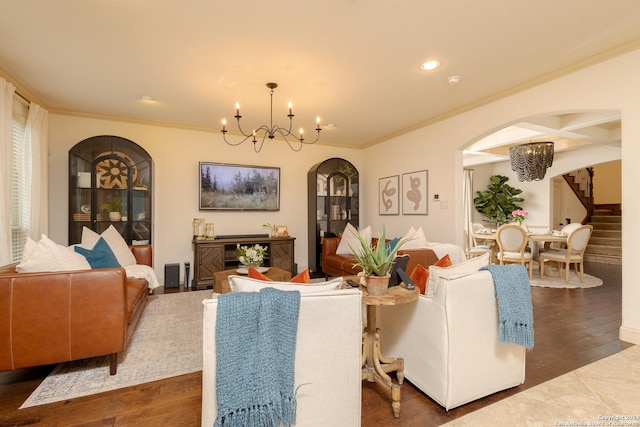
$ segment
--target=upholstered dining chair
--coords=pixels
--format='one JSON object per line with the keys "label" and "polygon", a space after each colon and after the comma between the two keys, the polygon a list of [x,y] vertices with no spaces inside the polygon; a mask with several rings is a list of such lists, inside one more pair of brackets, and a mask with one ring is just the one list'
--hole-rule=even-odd
{"label": "upholstered dining chair", "polygon": [[531,252],[527,252],[528,236],[526,231],[521,227],[515,224],[506,224],[499,227],[496,234],[496,239],[499,250],[496,255],[500,265],[511,263],[518,263],[524,266],[528,263],[529,271],[529,277],[532,278],[533,270],[533,256]]}
{"label": "upholstered dining chair", "polygon": [[467,258],[468,259],[483,255],[483,254],[487,253],[491,254],[493,249],[488,245],[482,245],[477,243],[475,238],[472,239],[473,243],[472,245],[467,232],[465,229],[464,233],[465,241],[465,247]]}
{"label": "upholstered dining chair", "polygon": [[[574,230],[583,225],[582,223],[578,222],[575,222],[564,225],[560,230],[560,231],[563,235],[567,235],[567,236]],[[554,249],[562,249],[566,248],[566,243],[562,242],[564,243],[553,243],[549,246]]]}
{"label": "upholstered dining chair", "polygon": [[562,275],[562,265],[564,264],[566,269],[565,282],[569,282],[569,275],[571,264],[575,264],[577,274],[578,264],[580,267],[580,281],[583,282],[584,274],[584,254],[592,233],[593,227],[590,225],[581,225],[570,232],[567,241],[567,249],[557,249],[540,253],[539,258],[541,277],[544,277],[544,266],[546,261],[554,261],[558,263],[559,277]]}

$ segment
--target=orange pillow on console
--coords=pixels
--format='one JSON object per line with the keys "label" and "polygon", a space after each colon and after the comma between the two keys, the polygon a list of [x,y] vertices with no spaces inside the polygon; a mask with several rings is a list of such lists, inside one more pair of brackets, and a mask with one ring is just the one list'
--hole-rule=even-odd
{"label": "orange pillow on console", "polygon": [[248,277],[251,278],[266,281],[274,281],[260,272],[256,269],[252,267],[249,267],[248,272]]}
{"label": "orange pillow on console", "polygon": [[[310,279],[309,270],[305,269],[304,271],[298,274],[291,279],[290,282],[299,283],[309,283]],[[259,280],[268,281],[274,281],[254,268],[250,267],[248,270],[248,277]]]}
{"label": "orange pillow on console", "polygon": [[306,269],[305,270],[299,273],[290,280],[291,282],[298,283],[309,283],[310,281],[310,276],[309,271],[310,270]]}
{"label": "orange pillow on console", "polygon": [[[420,289],[420,293],[424,295],[426,293],[429,274],[429,270],[420,264],[418,264],[413,270],[410,276],[411,280],[415,283],[413,284]],[[439,267],[448,267],[452,265],[449,254],[448,253],[432,265]]]}

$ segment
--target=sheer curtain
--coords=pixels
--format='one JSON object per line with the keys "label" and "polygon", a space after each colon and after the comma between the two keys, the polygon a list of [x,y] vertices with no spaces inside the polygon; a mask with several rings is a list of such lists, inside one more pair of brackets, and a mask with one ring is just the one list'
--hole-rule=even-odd
{"label": "sheer curtain", "polygon": [[11,184],[12,142],[12,103],[15,90],[15,86],[0,76],[0,265],[5,265],[11,263],[11,239],[10,216]]}
{"label": "sheer curtain", "polygon": [[463,193],[464,201],[463,199],[464,215],[464,227],[468,248],[473,246],[471,234],[471,225],[473,217],[474,202],[473,201],[474,197],[473,190],[473,169],[465,169],[463,176]]}
{"label": "sheer curtain", "polygon": [[48,234],[48,125],[48,112],[35,103],[31,102],[29,108],[25,133],[25,148],[26,152],[24,170],[28,171],[26,188],[31,188],[29,203],[21,209],[20,216],[23,220],[25,228],[29,230],[29,236],[37,242],[42,234]]}

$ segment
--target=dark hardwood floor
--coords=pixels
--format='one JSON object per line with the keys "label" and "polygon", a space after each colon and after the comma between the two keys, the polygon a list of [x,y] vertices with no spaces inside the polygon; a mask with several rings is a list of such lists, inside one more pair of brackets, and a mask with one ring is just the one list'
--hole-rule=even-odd
{"label": "dark hardwood floor", "polygon": [[[566,289],[532,288],[534,312],[535,348],[527,353],[526,378],[525,384],[487,397],[447,412],[409,383],[402,387],[401,418],[394,418],[391,409],[389,391],[373,383],[363,382],[362,411],[362,427],[391,426],[437,426],[577,368],[617,352],[631,345],[618,340],[618,330],[621,324],[621,266],[592,263],[586,265],[585,271],[604,280],[604,286],[584,290]],[[50,371],[51,366],[0,373],[0,427],[17,426],[200,426],[201,400],[201,376],[200,372],[96,395],[21,410],[17,409]]]}

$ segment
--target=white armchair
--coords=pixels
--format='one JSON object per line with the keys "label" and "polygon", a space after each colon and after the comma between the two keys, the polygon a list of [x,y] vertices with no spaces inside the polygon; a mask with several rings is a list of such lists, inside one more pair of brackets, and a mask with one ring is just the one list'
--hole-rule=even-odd
{"label": "white armchair", "polygon": [[525,378],[525,348],[514,344],[499,343],[499,327],[497,303],[492,274],[487,271],[476,271],[472,273],[460,273],[436,279],[435,295],[431,299],[421,294],[417,302],[395,307],[379,307],[378,320],[382,333],[382,351],[385,355],[404,358],[404,377],[448,410],[488,395],[523,383]]}
{"label": "white armchair", "polygon": [[[361,293],[357,290],[335,290],[313,293],[301,293],[295,359],[295,388],[302,384],[297,393],[297,420],[296,427],[309,426],[359,426],[361,421],[362,315]],[[218,302],[215,293],[213,298],[204,301],[203,334],[203,363],[202,426],[212,427],[217,414],[216,391],[216,350],[215,333]]]}

